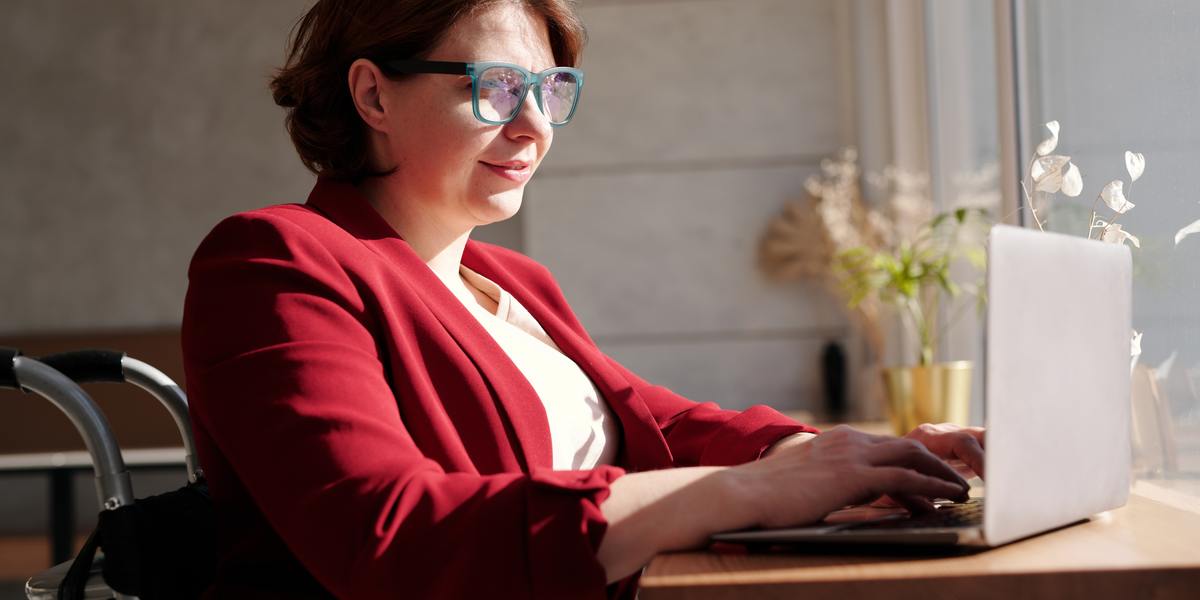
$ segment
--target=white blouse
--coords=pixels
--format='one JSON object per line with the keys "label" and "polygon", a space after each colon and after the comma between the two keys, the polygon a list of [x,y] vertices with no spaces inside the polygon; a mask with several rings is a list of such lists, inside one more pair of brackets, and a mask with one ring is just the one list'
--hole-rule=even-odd
{"label": "white blouse", "polygon": [[599,464],[614,464],[621,436],[616,419],[592,382],[578,366],[561,351],[536,320],[517,300],[491,280],[460,264],[460,272],[467,281],[498,303],[497,314],[492,314],[472,298],[464,301],[470,311],[493,337],[527,379],[543,403],[547,414],[552,441],[554,470],[571,470],[590,469]]}

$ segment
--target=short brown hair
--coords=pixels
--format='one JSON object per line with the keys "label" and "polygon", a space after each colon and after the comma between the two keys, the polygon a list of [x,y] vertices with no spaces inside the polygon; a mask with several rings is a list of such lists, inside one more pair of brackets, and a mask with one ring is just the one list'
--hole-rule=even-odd
{"label": "short brown hair", "polygon": [[398,58],[424,57],[460,18],[491,5],[509,1],[527,6],[546,19],[552,52],[557,66],[577,66],[587,35],[575,11],[574,0],[319,0],[293,28],[285,67],[278,70],[270,84],[275,103],[287,109],[285,125],[304,165],[317,175],[356,183],[367,177],[388,174],[373,169],[369,157],[366,126],[356,111],[347,83],[348,68],[355,59],[382,55]]}

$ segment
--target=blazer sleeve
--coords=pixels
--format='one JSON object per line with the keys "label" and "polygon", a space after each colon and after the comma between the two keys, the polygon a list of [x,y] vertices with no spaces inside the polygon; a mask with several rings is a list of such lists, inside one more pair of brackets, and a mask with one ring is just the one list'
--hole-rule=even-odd
{"label": "blazer sleeve", "polygon": [[352,280],[320,242],[299,225],[276,215],[242,214],[220,223],[201,245],[193,259],[183,325],[183,342],[193,417],[208,433],[273,529],[299,561],[325,587],[340,598],[459,597],[605,598],[606,574],[594,554],[608,525],[599,508],[613,481],[625,471],[605,464],[593,470],[494,474],[448,473],[419,450],[403,424],[372,333],[379,330]]}
{"label": "blazer sleeve", "polygon": [[[757,405],[743,411],[722,409],[716,402],[696,402],[679,395],[664,386],[651,384],[610,357],[603,355],[608,363],[625,377],[642,397],[666,440],[676,467],[737,465],[759,459],[772,444],[789,435],[804,432],[819,434],[819,429],[798,422],[765,405]],[[571,327],[592,345],[596,346],[569,305],[561,289],[545,265],[534,263],[536,283],[534,287],[542,293],[549,306],[558,312]]]}

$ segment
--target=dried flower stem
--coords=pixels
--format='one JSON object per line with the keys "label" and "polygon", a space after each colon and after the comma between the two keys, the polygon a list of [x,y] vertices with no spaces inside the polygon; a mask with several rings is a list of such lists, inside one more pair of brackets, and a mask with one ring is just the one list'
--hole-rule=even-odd
{"label": "dried flower stem", "polygon": [[1044,232],[1045,230],[1037,215],[1037,212],[1030,197],[1028,190],[1025,185],[1024,181],[1022,181],[1021,186],[1026,198],[1026,202],[1029,207],[1030,212],[1040,230]]}
{"label": "dried flower stem", "polygon": [[1092,211],[1091,221],[1087,233],[1087,239],[1091,240],[1092,232],[1096,227],[1095,223],[1096,223],[1097,214],[1096,210],[1101,199],[1101,194],[1098,194],[1093,204]]}
{"label": "dried flower stem", "polygon": [[[1023,191],[1032,216],[1039,229],[1043,232],[1045,231],[1043,225],[1038,216],[1037,211],[1024,180],[1021,180],[1021,186]],[[1027,168],[1031,186],[1033,182],[1032,169],[1037,159],[1036,155],[1030,162]]]}

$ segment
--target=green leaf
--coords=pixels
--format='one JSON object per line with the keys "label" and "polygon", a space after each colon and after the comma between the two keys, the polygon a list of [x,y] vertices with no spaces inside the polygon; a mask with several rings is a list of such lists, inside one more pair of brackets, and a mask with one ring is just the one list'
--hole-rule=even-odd
{"label": "green leaf", "polygon": [[970,247],[963,250],[963,255],[972,267],[981,270],[986,269],[987,255],[986,250],[980,247]]}
{"label": "green leaf", "polygon": [[969,292],[983,305],[987,298],[980,287],[955,282],[950,274],[950,266],[964,261],[981,272],[986,268],[986,249],[977,239],[963,234],[963,227],[979,227],[982,232],[989,226],[987,210],[974,208],[957,208],[937,214],[920,228],[915,238],[890,249],[877,250],[868,246],[854,247],[838,253],[833,260],[835,276],[850,306],[854,307],[873,297],[896,306],[904,313],[910,313],[918,328],[923,327],[923,313],[934,309],[944,293],[953,298]]}

